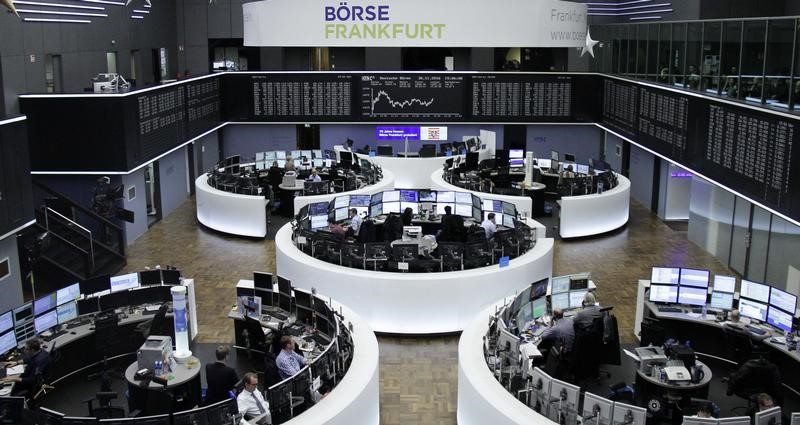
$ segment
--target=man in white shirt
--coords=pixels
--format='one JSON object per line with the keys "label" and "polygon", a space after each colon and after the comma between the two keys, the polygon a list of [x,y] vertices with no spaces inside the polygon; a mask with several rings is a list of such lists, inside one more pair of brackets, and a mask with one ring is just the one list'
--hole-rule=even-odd
{"label": "man in white shirt", "polygon": [[495,222],[495,213],[488,213],[486,218],[481,224],[485,231],[487,241],[488,240],[492,239],[497,230]]}
{"label": "man in white shirt", "polygon": [[350,228],[353,232],[353,235],[357,237],[359,234],[360,227],[362,223],[362,219],[355,208],[351,208],[349,212],[350,218]]}
{"label": "man in white shirt", "polygon": [[320,176],[319,177],[318,172],[316,168],[312,168],[311,173],[308,178],[308,181],[313,182],[321,182],[322,180]]}
{"label": "man in white shirt", "polygon": [[261,417],[257,424],[271,424],[271,415],[269,411],[269,405],[257,387],[258,383],[258,378],[256,373],[248,372],[243,376],[244,388],[239,394],[237,398],[237,402],[239,413],[245,415],[245,418],[251,418]]}

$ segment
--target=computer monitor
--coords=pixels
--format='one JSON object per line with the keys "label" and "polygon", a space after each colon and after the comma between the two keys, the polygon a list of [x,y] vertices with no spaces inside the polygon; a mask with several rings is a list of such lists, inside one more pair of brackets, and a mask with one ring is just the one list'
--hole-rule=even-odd
{"label": "computer monitor", "polygon": [[266,289],[271,291],[273,288],[273,276],[271,273],[254,271],[253,274],[254,288]]}
{"label": "computer monitor", "polygon": [[283,293],[278,293],[278,306],[280,309],[290,313],[292,313],[292,298],[290,295]]}
{"label": "computer monitor", "polygon": [[[465,217],[469,218],[473,216],[472,215],[473,209],[471,204],[455,204],[455,209],[454,214]],[[498,222],[497,224],[503,224],[499,222]]]}
{"label": "computer monitor", "polygon": [[537,162],[538,168],[543,169],[550,169],[551,167],[551,160],[549,159],[537,159]]}
{"label": "computer monitor", "polygon": [[161,270],[156,268],[155,270],[145,270],[139,272],[139,281],[141,286],[159,285],[162,283]]}
{"label": "computer monitor", "polygon": [[649,301],[653,302],[666,303],[676,303],[678,298],[678,287],[670,285],[651,285],[649,295]]}
{"label": "computer monitor", "polygon": [[135,288],[139,287],[139,283],[138,272],[123,275],[115,276],[111,277],[110,282],[111,292],[113,292]]}
{"label": "computer monitor", "polygon": [[531,299],[538,298],[546,295],[547,288],[549,283],[549,278],[544,278],[531,284],[531,290],[530,295]]}
{"label": "computer monitor", "polygon": [[706,304],[707,300],[707,289],[681,285],[678,292],[678,304],[694,305],[701,306]]}
{"label": "computer monitor", "polygon": [[[740,416],[738,417],[727,417],[718,419],[718,425],[751,425],[751,418],[747,416]],[[800,415],[800,413],[795,413],[797,414],[793,414],[793,419],[795,415]],[[792,425],[795,425],[795,422],[793,420]],[[800,425],[800,423],[797,424]]]}
{"label": "computer monitor", "polygon": [[33,307],[32,302],[27,302],[22,305],[17,307],[13,309],[14,319],[15,325],[25,322],[33,316]]}
{"label": "computer monitor", "polygon": [[297,307],[302,307],[308,309],[312,309],[312,297],[311,293],[302,290],[296,289],[294,291],[295,303]]}
{"label": "computer monitor", "polygon": [[345,220],[349,217],[348,208],[344,207],[346,208],[339,208],[334,210],[334,220],[337,222],[341,222]]}
{"label": "computer monitor", "polygon": [[14,311],[10,310],[0,316],[0,333],[5,332],[5,331],[14,327],[13,316],[13,312]]}
{"label": "computer monitor", "polygon": [[41,333],[54,327],[58,324],[58,320],[57,313],[56,309],[54,309],[36,316],[34,320],[34,325],[36,333]]}
{"label": "computer monitor", "polygon": [[47,311],[56,307],[56,302],[57,300],[56,293],[50,293],[40,298],[35,300],[33,306],[33,315],[37,316]]}
{"label": "computer monitor", "polygon": [[353,160],[353,155],[351,152],[343,151],[339,151],[339,159],[342,164],[352,164]]}
{"label": "computer monitor", "polygon": [[334,207],[332,207],[336,209],[341,208],[345,208],[349,207],[350,203],[350,196],[348,195],[341,195],[343,196],[339,196],[334,199]]}
{"label": "computer monitor", "polygon": [[682,425],[718,425],[718,419],[710,417],[708,418],[693,416],[683,416]]}
{"label": "computer monitor", "polygon": [[767,285],[747,280],[741,279],[740,296],[748,299],[765,303],[769,303],[770,287]]}
{"label": "computer monitor", "polygon": [[300,158],[302,154],[301,150],[293,150],[289,152],[293,158],[294,159],[298,159]]}
{"label": "computer monitor", "polygon": [[286,159],[280,159],[276,160],[277,163],[279,168],[285,168],[286,161],[284,160]]}
{"label": "computer monitor", "polygon": [[516,322],[518,327],[520,328],[534,319],[533,315],[532,304],[533,303],[529,302],[520,307],[516,317]]}
{"label": "computer monitor", "polygon": [[0,356],[4,356],[8,352],[17,347],[18,343],[15,336],[15,331],[11,330],[0,335]]}
{"label": "computer monitor", "polygon": [[583,289],[581,290],[571,290],[569,293],[569,307],[570,309],[582,307],[584,298],[588,292],[588,289]]}
{"label": "computer monitor", "polygon": [[79,299],[81,295],[79,283],[75,283],[56,291],[56,304],[61,305],[65,303]]}
{"label": "computer monitor", "polygon": [[770,293],[770,297],[769,304],[793,315],[796,311],[797,297],[794,295],[779,289],[772,287]]}
{"label": "computer monitor", "polygon": [[312,151],[310,150],[301,150],[300,152],[300,156],[305,157],[309,160],[313,159],[312,158]]}
{"label": "computer monitor", "polygon": [[57,318],[58,324],[63,324],[75,319],[78,315],[77,302],[74,301],[69,303],[58,306],[56,310],[57,312]]}
{"label": "computer monitor", "polygon": [[668,284],[675,285],[679,284],[680,278],[680,268],[674,267],[652,267],[651,274],[651,283],[658,284]]}
{"label": "computer monitor", "polygon": [[563,293],[551,294],[551,306],[552,310],[558,309],[565,310],[569,309],[570,303],[569,292],[561,292]]}
{"label": "computer monitor", "polygon": [[712,309],[726,310],[731,310],[733,307],[733,293],[720,292],[714,291],[711,296],[711,300],[708,306]]}
{"label": "computer monitor", "polygon": [[370,207],[371,196],[369,195],[350,195],[350,207]]}
{"label": "computer monitor", "polygon": [[[791,420],[790,418],[791,425],[800,425],[800,412],[796,412],[791,414]],[[747,425],[747,423],[737,423],[735,424],[724,424],[727,425]],[[747,417],[740,417],[746,419],[750,419]]]}
{"label": "computer monitor", "polygon": [[499,200],[494,200],[487,199],[483,200],[483,211],[502,213],[502,207],[503,203]]}
{"label": "computer monitor", "polygon": [[549,418],[559,423],[563,423],[560,419],[577,410],[580,393],[580,387],[557,379],[553,379],[550,388],[550,399],[551,403],[548,413]]}
{"label": "computer monitor", "polygon": [[792,315],[770,305],[768,309],[766,322],[772,326],[781,330],[785,332],[791,332],[792,328],[793,315]]}
{"label": "computer monitor", "polygon": [[317,168],[321,168],[324,167],[324,160],[322,159],[313,159],[312,161],[312,165]]}
{"label": "computer monitor", "polygon": [[413,190],[400,190],[400,201],[404,203],[417,203],[418,201],[418,195],[417,191]]}
{"label": "computer monitor", "polygon": [[768,308],[767,304],[761,303],[744,298],[740,298],[738,308],[742,316],[761,321],[761,322],[765,322],[767,318],[767,312]]}
{"label": "computer monitor", "polygon": [[291,295],[292,291],[291,280],[288,279],[279,275],[278,277],[277,275],[277,280],[280,293],[288,295]]}
{"label": "computer monitor", "polygon": [[380,204],[375,204],[370,207],[370,217],[376,217],[383,214],[383,204],[379,203]]}
{"label": "computer monitor", "polygon": [[782,414],[781,407],[777,406],[768,409],[756,412],[754,418],[753,425],[773,425],[781,423],[782,419]]}
{"label": "computer monitor", "polygon": [[91,314],[99,311],[99,298],[95,297],[91,298],[88,298],[77,301],[77,306],[79,315]]}
{"label": "computer monitor", "polygon": [[553,378],[551,377],[538,367],[535,367],[531,374],[531,385],[533,392],[533,408],[542,415],[546,414],[550,399],[550,389]]}
{"label": "computer monitor", "polygon": [[[437,192],[437,203],[455,203],[455,192],[449,191],[441,191]],[[443,213],[443,208],[442,211]]]}
{"label": "computer monitor", "polygon": [[108,294],[101,296],[99,302],[101,311],[119,308],[124,307],[130,305],[130,298],[128,290]]}
{"label": "computer monitor", "polygon": [[612,425],[645,425],[646,423],[647,409],[619,402],[615,402],[613,412]]}
{"label": "computer monitor", "polygon": [[382,201],[383,203],[392,202],[399,202],[400,200],[400,192],[399,190],[396,190],[392,191],[384,191],[382,197]]}
{"label": "computer monitor", "polygon": [[411,209],[413,214],[418,214],[419,212],[419,204],[417,203],[405,202],[400,202],[400,211],[403,212],[407,209],[405,208],[409,208]]}
{"label": "computer monitor", "polygon": [[559,153],[556,151],[552,150],[550,155],[550,159],[553,161],[559,161]]}
{"label": "computer monitor", "polygon": [[713,292],[718,292],[735,293],[736,276],[730,276],[714,275],[714,281]]}
{"label": "computer monitor", "polygon": [[400,213],[400,202],[384,202],[382,207],[383,213],[383,214],[396,213]]}
{"label": "computer monitor", "polygon": [[589,174],[589,166],[587,165],[582,164],[578,164],[576,165],[576,169],[575,171],[579,174],[585,174],[583,175]]}
{"label": "computer monitor", "polygon": [[707,270],[694,269],[684,268],[680,268],[680,285],[685,286],[687,285],[690,286],[707,288],[709,283],[710,272]]}
{"label": "computer monitor", "polygon": [[581,415],[583,419],[583,424],[610,425],[612,420],[614,402],[589,392],[585,392]]}
{"label": "computer monitor", "polygon": [[561,293],[562,292],[566,292],[570,290],[570,276],[560,276],[558,277],[553,277],[551,280],[552,283],[551,288],[551,294]]}
{"label": "computer monitor", "polygon": [[565,153],[563,154],[564,162],[568,162],[572,163],[576,162],[576,159],[574,154],[569,153]]}
{"label": "computer monitor", "polygon": [[547,313],[547,299],[544,297],[534,299],[531,303],[532,313],[534,319],[541,317]]}

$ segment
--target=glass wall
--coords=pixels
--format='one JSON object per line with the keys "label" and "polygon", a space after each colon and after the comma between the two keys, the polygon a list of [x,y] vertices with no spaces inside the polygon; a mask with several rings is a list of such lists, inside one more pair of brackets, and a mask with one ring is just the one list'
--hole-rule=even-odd
{"label": "glass wall", "polygon": [[602,56],[592,62],[592,69],[597,72],[617,74],[636,79],[655,81],[669,86],[692,90],[782,110],[800,111],[800,19],[796,17],[767,18],[601,25],[592,27],[592,34],[599,34]]}

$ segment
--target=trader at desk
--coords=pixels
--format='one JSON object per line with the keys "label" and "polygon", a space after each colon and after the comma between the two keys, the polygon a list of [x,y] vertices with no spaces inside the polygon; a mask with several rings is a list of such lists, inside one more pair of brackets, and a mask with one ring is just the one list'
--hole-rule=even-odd
{"label": "trader at desk", "polygon": [[293,338],[288,335],[284,335],[281,339],[281,350],[276,359],[276,363],[281,379],[286,379],[293,376],[299,372],[306,363],[305,358],[295,352],[295,344]]}
{"label": "trader at desk", "polygon": [[269,410],[269,404],[263,397],[257,387],[258,383],[258,377],[256,373],[248,372],[243,377],[244,388],[237,397],[237,404],[239,413],[245,415],[245,418],[249,420],[260,417],[256,423],[261,424],[271,424],[272,422]]}
{"label": "trader at desk", "polygon": [[486,219],[482,222],[480,226],[484,229],[487,240],[491,240],[496,232],[497,230],[495,220],[495,213],[488,213]]}
{"label": "trader at desk", "polygon": [[582,303],[583,309],[575,315],[573,319],[574,325],[578,328],[587,329],[591,327],[595,319],[602,317],[602,314],[596,300],[595,295],[591,292],[587,292]]}
{"label": "trader at desk", "polygon": [[238,380],[235,370],[227,365],[226,362],[229,352],[229,347],[221,345],[215,350],[216,362],[207,364],[206,371],[207,391],[205,401],[206,404],[212,404],[229,398],[228,392],[233,390]]}
{"label": "trader at desk", "polygon": [[557,308],[553,310],[553,325],[542,333],[540,343],[537,345],[540,351],[548,350],[555,343],[560,340],[562,347],[565,352],[571,352],[575,337],[574,327],[572,319],[564,317],[563,309]]}
{"label": "trader at desk", "polygon": [[322,180],[318,173],[318,170],[314,167],[313,169],[312,167],[310,174],[307,179],[308,181],[316,183],[321,182]]}
{"label": "trader at desk", "polygon": [[21,362],[7,362],[5,367],[12,367],[21,363],[25,364],[25,368],[22,374],[18,375],[4,377],[0,381],[5,382],[15,382],[14,393],[18,393],[24,390],[31,392],[36,390],[36,376],[44,371],[50,361],[50,356],[48,352],[42,349],[42,344],[40,338],[33,338],[26,341]]}
{"label": "trader at desk", "polygon": [[351,208],[349,211],[350,221],[349,230],[353,231],[352,232],[352,236],[358,237],[360,229],[362,223],[362,219],[355,208]]}

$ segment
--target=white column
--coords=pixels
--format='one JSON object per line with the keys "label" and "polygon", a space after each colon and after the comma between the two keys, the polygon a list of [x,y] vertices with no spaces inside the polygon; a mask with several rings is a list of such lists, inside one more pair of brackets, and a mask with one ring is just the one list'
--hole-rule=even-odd
{"label": "white column", "polygon": [[189,359],[192,354],[189,348],[186,303],[186,288],[183,286],[173,286],[170,291],[172,296],[175,331],[175,337],[176,351],[172,354],[177,362],[182,363]]}

